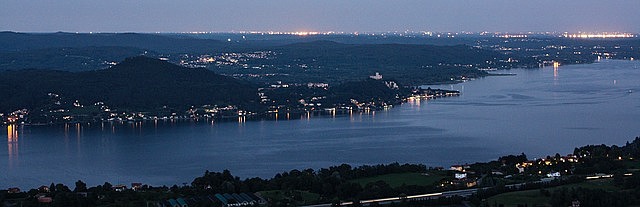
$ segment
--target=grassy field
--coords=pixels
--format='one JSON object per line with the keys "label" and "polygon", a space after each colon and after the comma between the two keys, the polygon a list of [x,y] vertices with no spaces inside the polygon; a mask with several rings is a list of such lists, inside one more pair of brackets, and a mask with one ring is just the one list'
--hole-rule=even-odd
{"label": "grassy field", "polygon": [[636,169],[634,170],[640,169],[640,161],[638,160],[626,160],[628,161],[624,161],[624,164],[627,169]]}
{"label": "grassy field", "polygon": [[506,193],[494,196],[488,199],[488,204],[492,206],[494,203],[503,204],[505,207],[516,206],[519,204],[527,204],[527,206],[548,206],[549,198],[541,195],[539,190],[529,190],[525,191]]}
{"label": "grassy field", "polygon": [[[546,197],[540,193],[540,189],[531,190],[514,192],[500,194],[492,197],[488,199],[488,204],[492,205],[496,203],[499,204],[504,204],[505,207],[514,207],[520,204],[527,204],[527,206],[550,206],[549,201],[550,197]],[[611,191],[619,190],[619,188],[615,187],[612,182],[612,179],[603,179],[601,180],[595,180],[579,183],[547,188],[548,191],[553,192],[553,191],[564,187],[569,188],[576,188],[578,187],[594,189],[601,189]]]}
{"label": "grassy field", "polygon": [[[263,191],[259,192],[264,199],[279,200],[290,199],[295,203],[298,205],[303,205],[316,202],[319,199],[320,195],[318,194],[305,191],[298,191],[296,190],[289,193],[281,190],[274,190],[270,191]],[[301,199],[295,198],[297,196],[293,196],[290,194],[297,194],[299,193]]]}
{"label": "grassy field", "polygon": [[353,180],[351,181],[359,184],[364,187],[366,184],[371,183],[378,181],[384,181],[392,187],[396,187],[401,186],[404,184],[409,185],[416,185],[425,186],[437,184],[440,180],[446,177],[446,175],[439,173],[430,173],[427,175],[420,173],[399,173],[397,174],[390,174]]}

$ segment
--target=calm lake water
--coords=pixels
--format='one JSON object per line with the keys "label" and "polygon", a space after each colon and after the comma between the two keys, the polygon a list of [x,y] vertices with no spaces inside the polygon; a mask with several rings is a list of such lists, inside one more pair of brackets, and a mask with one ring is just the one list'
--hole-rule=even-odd
{"label": "calm lake water", "polygon": [[108,124],[44,126],[5,126],[7,139],[1,139],[0,156],[0,188],[15,186],[33,188],[53,182],[71,185],[79,178],[92,186],[108,181],[113,184],[137,182],[153,185],[168,185],[189,183],[206,170],[217,171],[228,169],[234,174],[243,177],[272,177],[276,173],[293,169],[319,168],[344,163],[355,165],[397,162],[422,163],[431,166],[445,166],[491,160],[503,155],[525,152],[531,158],[559,153],[564,154],[572,153],[574,147],[589,144],[622,144],[640,135],[640,75],[639,62],[623,61],[607,61],[595,64],[562,66],[557,69],[552,68],[500,71],[518,75],[490,77],[458,84],[434,86],[439,88],[461,90],[462,96],[410,102],[386,111],[337,116],[313,117],[292,120],[200,123],[174,123],[161,121],[132,124]]}

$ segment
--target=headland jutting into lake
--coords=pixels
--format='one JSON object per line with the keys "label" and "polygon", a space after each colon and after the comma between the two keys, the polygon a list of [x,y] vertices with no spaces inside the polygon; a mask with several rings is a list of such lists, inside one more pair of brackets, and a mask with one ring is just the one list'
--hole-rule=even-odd
{"label": "headland jutting into lake", "polygon": [[[387,110],[354,113],[342,116],[306,117],[284,121],[274,119],[268,120],[221,122],[161,121],[123,123],[73,124],[46,126],[16,126],[8,130],[7,148],[0,149],[0,155],[8,156],[0,167],[5,174],[0,177],[1,183],[13,186],[40,185],[53,181],[71,184],[78,178],[92,186],[106,181],[117,183],[141,182],[156,186],[187,182],[205,170],[220,171],[227,168],[243,178],[255,176],[269,177],[285,169],[319,168],[342,163],[357,165],[397,162],[408,163],[420,163],[430,166],[442,166],[488,160],[507,154],[527,153],[530,157],[539,157],[558,152],[568,155],[574,147],[592,143],[623,144],[628,137],[637,136],[638,115],[637,106],[637,93],[628,93],[628,90],[640,90],[632,74],[640,72],[633,68],[634,61],[605,61],[597,64],[564,66],[556,70],[552,68],[510,70],[518,76],[484,78],[458,84],[437,86],[462,92],[459,97],[430,100],[417,99]],[[517,127],[525,124],[528,130]],[[160,170],[168,166],[173,170]]]}
{"label": "headland jutting into lake", "polygon": [[[8,73],[6,77],[11,82],[25,82],[18,80],[28,76],[29,81],[39,85],[21,89],[24,96],[13,97],[5,102],[9,105],[21,106],[20,103],[27,103],[20,109],[2,116],[5,124],[20,124],[35,125],[69,123],[91,123],[113,121],[118,122],[164,120],[188,120],[257,119],[277,117],[297,117],[310,114],[344,114],[353,112],[382,110],[412,99],[431,99],[449,96],[459,96],[459,91],[404,86],[396,81],[384,79],[379,73],[359,81],[346,82],[330,88],[327,84],[316,85],[312,84],[307,85],[279,83],[257,88],[249,83],[218,75],[211,71],[203,69],[190,69],[174,65],[165,61],[141,56],[128,59],[112,68],[93,72],[82,72],[78,73],[62,72],[35,71]],[[186,111],[182,111],[180,105],[191,105]],[[38,96],[45,91],[52,91],[43,96]],[[189,79],[189,83],[175,82]],[[196,76],[200,79],[189,78]]]}

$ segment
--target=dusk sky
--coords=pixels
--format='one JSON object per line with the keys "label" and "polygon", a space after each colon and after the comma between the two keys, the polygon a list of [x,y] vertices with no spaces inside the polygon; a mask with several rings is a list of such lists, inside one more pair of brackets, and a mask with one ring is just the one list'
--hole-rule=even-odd
{"label": "dusk sky", "polygon": [[224,1],[202,0],[188,0],[180,1],[156,0],[2,0],[0,7],[0,31],[43,32],[65,31],[70,32],[181,32],[204,31],[209,32],[252,31],[302,31],[373,32],[410,30],[415,31],[466,31],[475,32],[486,31],[493,32],[497,31],[512,32],[537,31],[600,32],[615,31],[640,33],[640,0],[436,0],[278,0],[264,1],[230,0]]}

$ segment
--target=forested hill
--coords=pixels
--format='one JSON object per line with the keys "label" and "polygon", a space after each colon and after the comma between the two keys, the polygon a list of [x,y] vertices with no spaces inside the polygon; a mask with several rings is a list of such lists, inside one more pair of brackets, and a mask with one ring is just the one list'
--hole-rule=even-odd
{"label": "forested hill", "polygon": [[171,36],[155,34],[133,33],[66,33],[62,32],[52,33],[32,33],[0,32],[0,70],[14,70],[35,68],[40,69],[49,69],[69,71],[85,71],[103,69],[113,62],[120,61],[127,57],[142,55],[153,57],[164,56],[169,56],[177,54],[201,54],[234,50],[243,46],[229,42],[223,42],[218,40],[189,38],[177,36]]}
{"label": "forested hill", "polygon": [[0,53],[0,71],[5,70],[36,69],[48,69],[77,72],[82,71],[89,71],[107,68],[116,61],[120,61],[126,58],[144,54],[151,57],[159,55],[154,52],[137,48],[130,47],[108,46],[98,47],[94,46],[88,47],[72,47],[50,48],[39,49],[11,52]]}
{"label": "forested hill", "polygon": [[359,67],[417,67],[436,66],[439,64],[484,66],[487,61],[494,61],[497,59],[504,59],[506,56],[494,51],[477,49],[467,45],[444,46],[409,44],[345,44],[329,41],[314,41],[316,42],[298,43],[272,48],[280,54],[277,58],[266,60],[275,65],[284,64],[293,60],[311,65],[318,65],[328,67],[338,67],[342,66]]}
{"label": "forested hill", "polygon": [[[400,44],[346,44],[329,41],[314,41],[316,42],[299,43],[269,48],[276,54],[273,58],[251,59],[247,61],[248,65],[262,66],[261,70],[246,70],[230,68],[225,68],[227,74],[244,73],[254,73],[275,74],[286,73],[286,76],[274,76],[283,81],[296,83],[313,82],[322,82],[334,84],[357,80],[379,72],[388,78],[397,80],[410,85],[418,85],[486,76],[486,72],[477,68],[509,68],[514,67],[516,63],[500,62],[508,57],[498,52],[480,49],[465,45],[447,46]],[[522,57],[520,64],[530,60]]]}
{"label": "forested hill", "polygon": [[31,109],[43,107],[50,103],[50,93],[86,104],[92,104],[98,102],[103,102],[109,106],[130,109],[146,110],[166,106],[180,109],[208,104],[226,105],[231,104],[243,107],[257,107],[256,87],[246,82],[229,77],[218,75],[209,70],[184,68],[164,61],[140,56],[127,59],[109,69],[76,73],[51,70],[30,70],[8,71],[0,73],[0,111],[7,111],[24,108]]}

